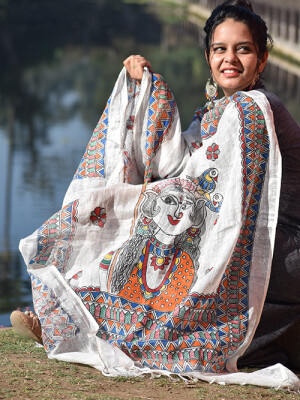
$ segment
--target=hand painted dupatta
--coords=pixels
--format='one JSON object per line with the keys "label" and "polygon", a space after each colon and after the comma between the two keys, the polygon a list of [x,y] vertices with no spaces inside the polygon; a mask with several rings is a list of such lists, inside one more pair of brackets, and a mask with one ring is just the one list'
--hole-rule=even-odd
{"label": "hand painted dupatta", "polygon": [[[281,172],[280,156],[269,105],[264,95],[258,92],[239,92],[230,99],[221,101],[211,110],[199,109],[188,131],[182,135],[177,107],[173,95],[161,77],[146,70],[141,85],[131,82],[123,69],[94,132],[65,197],[62,208],[31,236],[23,240],[20,247],[31,276],[34,306],[42,325],[44,345],[49,357],[91,365],[109,375],[136,375],[147,372],[173,373],[209,380],[263,384],[258,377],[250,378],[250,374],[224,374],[236,371],[236,361],[249,345],[258,323],[268,283],[277,217]],[[270,381],[264,378],[264,385],[277,386],[282,382],[271,373]]]}

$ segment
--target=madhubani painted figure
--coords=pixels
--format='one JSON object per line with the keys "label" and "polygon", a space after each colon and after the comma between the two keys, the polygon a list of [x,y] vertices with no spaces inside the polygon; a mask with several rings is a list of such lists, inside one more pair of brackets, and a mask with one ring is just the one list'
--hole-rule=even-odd
{"label": "madhubani painted figure", "polygon": [[137,303],[149,304],[152,308],[166,311],[170,311],[187,296],[196,280],[199,266],[200,243],[202,234],[205,229],[205,220],[208,208],[212,211],[218,212],[222,202],[222,195],[217,193],[211,197],[211,193],[215,190],[218,173],[215,168],[210,168],[197,178],[172,178],[159,183],[143,192],[143,197],[138,209],[138,218],[131,238],[119,249],[108,253],[100,263],[100,268],[107,270],[107,288],[108,292]]}

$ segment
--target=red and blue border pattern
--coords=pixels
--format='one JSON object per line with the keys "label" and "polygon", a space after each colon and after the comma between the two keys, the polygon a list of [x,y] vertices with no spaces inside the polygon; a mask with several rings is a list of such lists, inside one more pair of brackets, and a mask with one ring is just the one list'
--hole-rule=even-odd
{"label": "red and blue border pattern", "polygon": [[[228,99],[224,99],[226,100],[220,102],[218,105],[213,108],[209,109],[203,116],[201,120],[201,136],[202,140],[208,139],[214,135],[216,134],[219,121],[221,118],[223,114],[228,103]],[[201,115],[197,116],[200,120]]]}
{"label": "red and blue border pattern", "polygon": [[33,301],[34,307],[42,327],[42,338],[44,347],[47,353],[54,349],[61,341],[75,337],[80,331],[78,327],[71,317],[61,305],[55,295],[48,286],[34,275],[30,274],[32,285]]}
{"label": "red and blue border pattern", "polygon": [[263,113],[252,98],[243,93],[237,93],[232,99],[238,111],[241,123],[240,142],[243,179],[243,224],[229,264],[226,269],[217,292],[210,295],[191,294],[171,312],[161,312],[153,309],[147,304],[137,304],[123,298],[102,292],[97,288],[80,288],[75,291],[99,324],[98,336],[116,346],[134,360],[145,366],[177,373],[193,371],[214,372],[226,371],[226,361],[238,348],[245,338],[248,322],[248,281],[250,273],[255,227],[260,205],[261,194],[269,153],[269,140]]}
{"label": "red and blue border pattern", "polygon": [[220,285],[218,292],[218,321],[226,323],[229,329],[229,336],[230,340],[227,347],[222,345],[222,351],[219,357],[219,364],[222,364],[225,357],[233,353],[245,339],[248,323],[248,283],[250,272],[256,224],[260,205],[262,189],[268,162],[269,150],[269,138],[263,113],[259,107],[249,95],[237,92],[232,98],[238,110],[242,128],[240,135],[240,142],[242,154],[243,197],[242,201],[243,210],[242,225],[239,236],[234,249],[232,257]]}
{"label": "red and blue border pattern", "polygon": [[183,302],[176,307],[173,312],[165,312],[156,310],[147,304],[135,303],[121,297],[102,292],[97,288],[90,287],[75,290],[90,313],[94,316],[99,325],[98,336],[103,339],[118,347],[134,360],[140,362],[145,366],[157,369],[164,369],[176,373],[198,370],[203,370],[203,366],[215,359],[218,351],[216,345],[219,341],[216,327],[216,315],[217,301],[216,294],[209,296],[192,295],[185,298]]}
{"label": "red and blue border pattern", "polygon": [[164,140],[169,132],[173,122],[176,109],[176,101],[170,89],[161,75],[153,73],[152,78],[152,84],[149,103],[147,129],[147,133],[145,149],[147,154],[144,180],[145,184],[151,181],[152,173],[152,160]]}
{"label": "red and blue border pattern", "polygon": [[215,107],[208,110],[206,106],[197,108],[192,121],[199,119],[201,126],[201,136],[202,140],[208,139],[214,135],[217,131],[218,124],[223,114],[226,107],[230,100],[226,99],[220,101]]}
{"label": "red and blue border pattern", "polygon": [[47,220],[38,230],[37,251],[36,255],[31,260],[29,264],[37,264],[45,266],[50,258],[53,265],[55,265],[60,272],[63,272],[69,259],[72,248],[72,243],[75,232],[77,220],[78,200],[75,200],[64,207]]}
{"label": "red and blue border pattern", "polygon": [[108,115],[111,101],[111,96],[107,103],[103,113],[94,131],[86,150],[75,174],[73,180],[78,179],[100,177],[105,178],[105,166],[104,164],[105,148],[109,119]]}

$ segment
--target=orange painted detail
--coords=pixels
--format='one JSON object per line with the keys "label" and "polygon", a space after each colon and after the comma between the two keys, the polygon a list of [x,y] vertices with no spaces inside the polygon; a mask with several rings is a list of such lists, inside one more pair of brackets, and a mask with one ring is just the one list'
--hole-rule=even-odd
{"label": "orange painted detail", "polygon": [[187,295],[193,279],[194,273],[194,267],[191,259],[189,255],[185,253],[182,253],[179,266],[173,274],[170,282],[164,290],[158,295],[152,298],[148,299],[145,298],[141,287],[142,282],[139,281],[138,272],[138,265],[135,267],[128,281],[125,285],[123,289],[119,292],[118,296],[125,298],[133,302],[150,305],[153,309],[161,311],[173,311],[176,306],[182,302]]}

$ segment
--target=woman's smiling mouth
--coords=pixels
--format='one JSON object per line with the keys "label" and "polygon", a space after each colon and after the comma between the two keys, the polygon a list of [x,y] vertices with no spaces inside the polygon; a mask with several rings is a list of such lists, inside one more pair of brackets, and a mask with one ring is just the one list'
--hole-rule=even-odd
{"label": "woman's smiling mouth", "polygon": [[173,219],[171,215],[168,215],[168,219],[170,223],[170,224],[175,225],[177,225],[180,221],[180,219]]}
{"label": "woman's smiling mouth", "polygon": [[239,76],[241,72],[239,70],[235,69],[225,69],[221,71],[223,75],[225,75],[227,77],[234,77]]}

